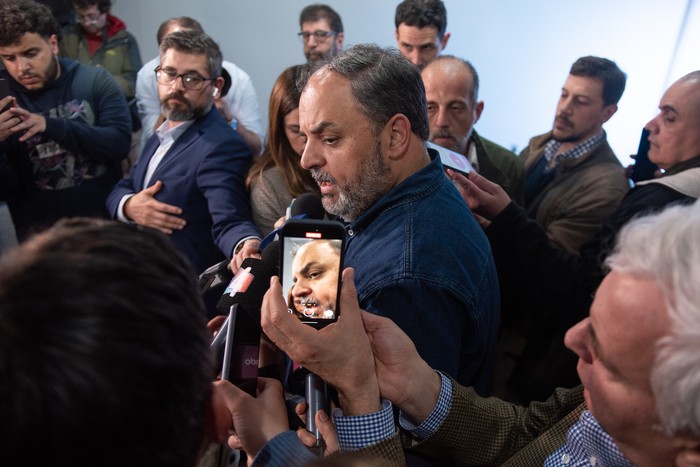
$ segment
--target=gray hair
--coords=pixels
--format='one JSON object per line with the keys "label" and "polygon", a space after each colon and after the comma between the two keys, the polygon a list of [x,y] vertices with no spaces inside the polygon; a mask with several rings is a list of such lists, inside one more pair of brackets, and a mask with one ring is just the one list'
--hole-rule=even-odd
{"label": "gray hair", "polygon": [[412,132],[425,142],[428,138],[429,131],[425,90],[419,69],[401,55],[397,49],[380,47],[373,44],[360,44],[332,58],[324,68],[339,74],[351,82],[351,90],[360,110],[372,123],[377,134],[393,116],[400,113],[406,116],[410,123]]}
{"label": "gray hair", "polygon": [[615,252],[606,262],[615,271],[643,275],[657,282],[665,294],[665,302],[671,323],[671,333],[656,342],[657,352],[651,374],[651,385],[663,431],[668,436],[683,434],[700,435],[700,201],[688,206],[673,206],[658,214],[633,220],[621,230]]}
{"label": "gray hair", "polygon": [[161,61],[164,54],[171,48],[183,53],[195,55],[205,55],[207,59],[207,66],[209,74],[209,78],[215,79],[221,76],[222,64],[222,54],[218,44],[205,33],[194,30],[180,30],[167,35],[163,39],[160,45],[160,53]]}

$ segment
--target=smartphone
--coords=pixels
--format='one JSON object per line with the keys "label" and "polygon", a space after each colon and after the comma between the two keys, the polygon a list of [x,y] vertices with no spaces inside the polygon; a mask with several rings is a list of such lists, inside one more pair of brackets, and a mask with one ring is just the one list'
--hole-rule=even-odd
{"label": "smartphone", "polygon": [[[0,100],[10,95],[9,83],[6,79],[0,78]],[[1,110],[0,109],[0,113],[4,112],[12,106],[8,105]]]}
{"label": "smartphone", "polygon": [[444,167],[451,169],[460,173],[466,175],[473,170],[473,167],[465,155],[463,155],[450,150],[446,148],[430,142],[426,142],[428,148],[436,150]]}
{"label": "smartphone", "polygon": [[649,137],[649,131],[643,128],[637,152],[635,159],[635,163],[632,169],[630,178],[635,182],[653,179],[658,168],[658,166],[649,160],[648,156],[649,146],[648,135]]}
{"label": "smartphone", "polygon": [[220,375],[222,379],[228,380],[249,394],[256,397],[261,330],[258,324],[252,321],[250,316],[236,304],[230,307],[229,314],[210,345],[217,366],[215,376]]}
{"label": "smartphone", "polygon": [[295,314],[303,323],[320,328],[337,321],[340,311],[339,302],[346,232],[343,225],[335,221],[304,219],[290,219],[283,226],[280,233],[280,269],[283,291],[289,312]]}

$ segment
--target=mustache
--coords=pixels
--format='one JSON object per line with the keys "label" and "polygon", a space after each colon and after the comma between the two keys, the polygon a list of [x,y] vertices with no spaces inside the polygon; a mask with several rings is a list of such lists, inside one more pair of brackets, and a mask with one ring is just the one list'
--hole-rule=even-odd
{"label": "mustache", "polygon": [[434,139],[439,138],[444,138],[455,139],[453,135],[446,130],[441,130],[436,133],[433,136]]}
{"label": "mustache", "polygon": [[573,123],[565,116],[560,114],[561,115],[557,115],[555,120],[558,122],[564,123],[568,126],[573,127]]}
{"label": "mustache", "polygon": [[162,102],[166,102],[168,100],[172,99],[177,100],[185,104],[189,105],[189,102],[184,96],[181,92],[174,92],[168,94],[161,99]]}
{"label": "mustache", "polygon": [[318,301],[313,297],[304,297],[302,298],[294,301],[304,307],[311,307],[318,306]]}
{"label": "mustache", "polygon": [[329,174],[318,169],[311,168],[310,172],[315,181],[319,184],[325,182],[331,183],[333,184],[337,184],[335,179]]}

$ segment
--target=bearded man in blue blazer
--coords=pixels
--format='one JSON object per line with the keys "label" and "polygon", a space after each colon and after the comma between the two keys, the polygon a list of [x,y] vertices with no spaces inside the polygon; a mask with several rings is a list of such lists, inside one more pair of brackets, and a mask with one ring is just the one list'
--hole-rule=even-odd
{"label": "bearded man in blue blazer", "polygon": [[165,37],[160,46],[160,65],[155,69],[164,121],[146,143],[142,154],[130,177],[119,182],[108,197],[107,206],[113,218],[156,228],[169,235],[173,242],[190,260],[198,273],[225,258],[231,258],[232,270],[236,270],[244,258],[258,255],[259,234],[252,220],[244,182],[251,160],[251,154],[245,142],[224,120],[213,105],[213,101],[225,82],[221,76],[222,54],[217,44],[206,34],[193,31],[179,31]]}

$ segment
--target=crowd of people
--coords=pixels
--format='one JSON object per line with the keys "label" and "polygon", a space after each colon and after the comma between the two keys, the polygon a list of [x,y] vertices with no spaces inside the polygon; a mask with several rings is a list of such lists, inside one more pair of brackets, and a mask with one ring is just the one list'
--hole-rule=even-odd
{"label": "crowd of people", "polygon": [[[325,441],[327,456],[383,465],[700,465],[700,246],[700,69],[683,76],[664,92],[657,116],[647,123],[650,161],[660,169],[654,178],[633,183],[610,147],[603,126],[616,113],[627,75],[611,60],[590,55],[576,59],[564,80],[551,131],[533,138],[518,156],[474,130],[484,109],[478,72],[467,59],[442,53],[448,44],[447,13],[441,0],[404,0],[396,7],[396,49],[361,43],[345,50],[341,16],[327,5],[311,4],[299,13],[300,37],[307,62],[282,70],[270,93],[267,131],[263,128],[250,76],[224,57],[217,43],[194,17],[165,18],[156,34],[160,54],[143,66],[135,38],[111,11],[111,0],[72,0],[72,12],[60,27],[48,6],[34,0],[1,0],[0,78],[8,83],[9,95],[0,97],[0,432],[9,445],[0,456],[9,465],[205,465],[208,443],[225,443],[246,453],[253,465],[303,465],[321,461],[309,450],[317,441],[306,430],[290,431],[284,361],[274,379],[259,378],[257,399],[215,376],[197,275],[220,262],[236,273],[245,261],[262,258],[261,241],[283,223],[292,200],[307,193],[318,195],[328,216],[344,223],[346,234],[339,315],[335,311],[338,270],[309,271],[340,255],[337,243],[311,242],[300,247],[292,265],[294,286],[285,291],[274,278],[260,308],[266,343],[326,381],[337,393],[335,410],[318,412],[314,420]],[[468,174],[448,167],[430,141],[470,162]],[[321,330],[302,324],[296,315],[317,317],[325,312],[339,319]],[[521,346],[515,356],[503,354],[515,341]],[[334,283],[331,295],[320,289],[325,282]],[[511,366],[506,382],[495,376]]]}

